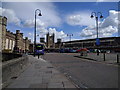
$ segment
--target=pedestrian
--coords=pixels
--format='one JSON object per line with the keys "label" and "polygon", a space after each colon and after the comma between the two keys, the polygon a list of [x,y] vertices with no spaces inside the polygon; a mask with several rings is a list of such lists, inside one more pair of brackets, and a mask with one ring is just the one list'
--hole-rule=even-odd
{"label": "pedestrian", "polygon": [[38,52],[38,60],[40,55]]}
{"label": "pedestrian", "polygon": [[97,55],[99,55],[99,50],[97,48]]}

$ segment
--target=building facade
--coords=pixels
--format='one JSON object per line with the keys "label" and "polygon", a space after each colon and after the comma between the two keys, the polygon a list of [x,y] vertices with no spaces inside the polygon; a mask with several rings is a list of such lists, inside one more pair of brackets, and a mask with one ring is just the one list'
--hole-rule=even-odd
{"label": "building facade", "polygon": [[16,33],[13,33],[11,32],[6,29],[7,23],[7,18],[5,17],[0,16],[0,23],[1,21],[0,26],[2,27],[0,31],[2,31],[1,38],[2,36],[2,44],[1,42],[2,46],[1,44],[2,50],[2,52],[25,52],[29,51],[29,45],[31,42],[31,40],[28,40],[27,36],[24,40],[23,35],[23,33],[20,33],[20,30],[16,30]]}
{"label": "building facade", "polygon": [[61,48],[62,44],[62,42],[60,38],[58,38],[56,43],[55,44],[55,48],[59,48],[57,49]]}
{"label": "building facade", "polygon": [[14,50],[15,42],[15,34],[14,34],[11,32],[6,30],[5,40],[4,44],[5,42],[5,48],[4,46],[3,50],[13,51]]}
{"label": "building facade", "polygon": [[40,38],[40,43],[45,43],[45,38],[43,37]]}
{"label": "building facade", "polygon": [[51,36],[49,33],[47,33],[46,38],[46,47],[49,48],[55,48],[55,36],[54,32]]}
{"label": "building facade", "polygon": [[80,40],[71,41],[70,43],[70,41],[66,42],[63,42],[62,47],[67,48],[81,48],[96,49],[105,49],[117,51],[120,51],[120,37],[107,37],[103,38],[100,38],[100,45],[96,45],[96,39],[92,39]]}

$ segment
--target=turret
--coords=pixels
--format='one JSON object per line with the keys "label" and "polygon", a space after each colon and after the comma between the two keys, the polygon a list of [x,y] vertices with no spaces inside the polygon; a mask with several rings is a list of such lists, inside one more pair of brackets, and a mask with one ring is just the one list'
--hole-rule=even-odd
{"label": "turret", "polygon": [[4,17],[2,19],[2,25],[8,26],[7,25],[7,19],[8,18]]}

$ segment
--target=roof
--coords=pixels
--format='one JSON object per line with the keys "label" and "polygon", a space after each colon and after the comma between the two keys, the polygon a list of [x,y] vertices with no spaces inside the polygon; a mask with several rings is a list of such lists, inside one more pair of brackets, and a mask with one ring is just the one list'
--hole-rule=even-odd
{"label": "roof", "polygon": [[[93,41],[97,39],[95,38],[93,39],[88,39],[80,40],[68,41],[62,43],[76,42],[89,41]],[[98,38],[102,40],[109,39],[120,39],[120,37],[104,37],[102,38]]]}

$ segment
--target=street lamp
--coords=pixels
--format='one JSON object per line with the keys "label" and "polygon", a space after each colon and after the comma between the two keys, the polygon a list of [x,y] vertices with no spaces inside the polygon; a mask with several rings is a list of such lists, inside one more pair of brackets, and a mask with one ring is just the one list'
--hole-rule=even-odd
{"label": "street lamp", "polygon": [[39,11],[38,16],[42,16],[41,11],[40,9],[36,9],[35,12],[35,20],[34,33],[34,57],[35,57],[36,45],[36,21],[37,11]]}
{"label": "street lamp", "polygon": [[[96,22],[96,28],[97,36],[96,41],[96,45],[99,45],[100,44],[98,36],[98,18],[103,18],[103,17],[101,12],[97,12],[96,14],[96,12],[92,12],[91,14],[91,18],[94,18],[95,16]],[[99,52],[97,48],[97,55],[99,55]],[[101,16],[98,16],[99,15]]]}
{"label": "street lamp", "polygon": [[68,37],[69,35],[70,41],[70,47],[71,45],[71,37],[74,35],[72,34],[67,34]]}

